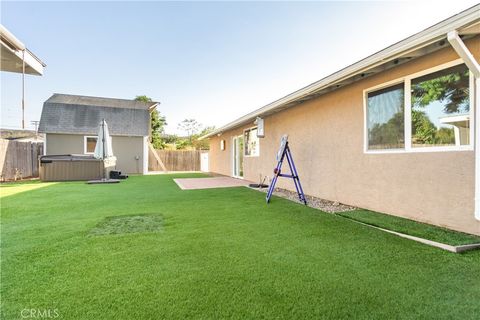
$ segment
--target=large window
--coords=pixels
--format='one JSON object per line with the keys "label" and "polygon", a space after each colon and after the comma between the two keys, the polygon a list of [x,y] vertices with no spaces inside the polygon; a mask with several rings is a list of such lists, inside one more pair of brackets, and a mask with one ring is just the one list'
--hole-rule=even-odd
{"label": "large window", "polygon": [[472,111],[470,106],[471,92],[470,86],[471,76],[467,66],[456,61],[438,68],[403,78],[396,82],[397,84],[366,91],[365,96],[366,135],[365,136],[366,150],[374,152],[383,151],[439,151],[472,149],[471,140],[473,135],[471,122],[472,116]]}
{"label": "large window", "polygon": [[411,111],[412,125],[412,147],[450,146],[461,145],[469,145],[470,141],[470,116],[469,89],[469,72],[467,67],[463,64],[411,80],[411,95],[412,107]]}
{"label": "large window", "polygon": [[87,154],[92,154],[94,153],[97,141],[97,137],[95,136],[85,136],[84,139],[84,153]]}
{"label": "large window", "polygon": [[252,128],[244,131],[244,140],[245,156],[259,156],[259,139],[257,135],[257,128]]}
{"label": "large window", "polygon": [[368,93],[368,112],[367,116],[368,136],[368,143],[369,149],[395,149],[404,147],[404,89],[403,84],[401,84]]}

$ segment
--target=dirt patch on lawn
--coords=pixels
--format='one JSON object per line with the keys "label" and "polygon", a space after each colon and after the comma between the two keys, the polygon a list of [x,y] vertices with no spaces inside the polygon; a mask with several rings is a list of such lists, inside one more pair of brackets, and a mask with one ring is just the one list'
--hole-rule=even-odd
{"label": "dirt patch on lawn", "polygon": [[115,235],[138,233],[145,233],[158,232],[163,229],[163,217],[159,215],[129,215],[127,216],[115,216],[106,218],[90,231],[89,236]]}

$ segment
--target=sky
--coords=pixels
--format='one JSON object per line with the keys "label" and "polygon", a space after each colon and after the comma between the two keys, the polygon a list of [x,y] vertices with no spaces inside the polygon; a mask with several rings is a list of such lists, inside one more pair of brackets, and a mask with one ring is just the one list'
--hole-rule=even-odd
{"label": "sky", "polygon": [[[187,118],[194,118],[204,126],[221,126],[247,113],[263,106],[476,4],[477,1],[450,1],[372,2],[130,2],[120,1],[98,2],[0,2],[0,21],[8,29],[47,65],[44,76],[26,76],[26,123],[32,128],[30,121],[40,119],[43,102],[54,93],[62,93],[131,99],[138,95],[146,95],[161,103],[157,109],[167,118],[166,132],[180,134],[178,123]],[[19,128],[21,124],[21,75],[1,72],[0,127],[5,128]]]}

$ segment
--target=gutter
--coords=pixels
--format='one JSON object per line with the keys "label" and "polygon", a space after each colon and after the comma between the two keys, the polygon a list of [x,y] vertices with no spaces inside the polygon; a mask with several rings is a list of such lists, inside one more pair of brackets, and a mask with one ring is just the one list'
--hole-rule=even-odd
{"label": "gutter", "polygon": [[340,83],[352,77],[360,75],[374,68],[385,64],[419,49],[445,39],[445,36],[449,31],[463,28],[471,24],[479,19],[478,13],[480,8],[478,4],[466,10],[434,25],[414,35],[392,45],[365,58],[330,75],[322,79],[247,114],[233,121],[206,135],[199,138],[201,140],[241,126],[251,121],[253,122],[256,117],[264,117],[266,114],[288,105],[297,101],[301,101],[309,95],[318,91]]}
{"label": "gutter", "polygon": [[[43,62],[29,50],[26,47],[24,43],[23,43],[17,38],[7,29],[2,25],[0,23],[0,42],[3,47],[10,51],[13,55],[17,56],[23,65],[21,71],[8,71],[15,72],[25,74],[25,73],[33,75],[43,75],[43,70],[47,65]],[[26,73],[25,69],[27,66],[32,70],[27,72]]]}
{"label": "gutter", "polygon": [[0,35],[1,39],[5,41],[13,51],[14,50],[22,51],[26,49],[25,45],[8,30],[2,25],[0,23]]}
{"label": "gutter", "polygon": [[474,186],[475,190],[475,194],[474,215],[476,219],[480,221],[480,66],[462,40],[459,36],[457,31],[453,30],[448,33],[447,39],[454,49],[464,62],[475,77],[475,86],[474,91],[475,98],[473,107],[475,111],[474,117],[475,133],[474,138],[475,160],[475,182]]}

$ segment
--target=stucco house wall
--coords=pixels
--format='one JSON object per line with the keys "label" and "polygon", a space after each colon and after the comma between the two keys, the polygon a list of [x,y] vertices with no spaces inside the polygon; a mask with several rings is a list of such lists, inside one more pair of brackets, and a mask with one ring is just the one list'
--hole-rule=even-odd
{"label": "stucco house wall", "polygon": [[[260,139],[260,155],[256,157],[244,157],[244,179],[258,181],[260,174],[271,178],[276,164],[275,156],[278,149],[281,136],[285,133],[289,134],[290,145],[305,193],[313,196],[420,221],[474,234],[480,235],[480,223],[474,216],[474,151],[464,151],[370,154],[364,153],[364,117],[363,90],[386,82],[458,59],[458,55],[448,47],[339,89],[299,105],[264,118],[265,124],[265,138]],[[243,127],[231,130],[210,138],[210,171],[232,176],[232,138],[242,134],[244,129],[252,127],[251,123]],[[476,59],[480,60],[480,36],[465,42]],[[279,179],[278,187],[294,190],[293,182],[288,179]],[[226,140],[225,150],[220,150],[220,140]]]}
{"label": "stucco house wall", "polygon": [[[144,137],[136,137],[112,136],[112,146],[114,154],[117,158],[116,169],[122,171],[122,173],[136,174],[140,174],[144,172]],[[47,155],[70,154],[84,154],[84,135],[72,134],[46,134],[46,147],[45,152]]]}

